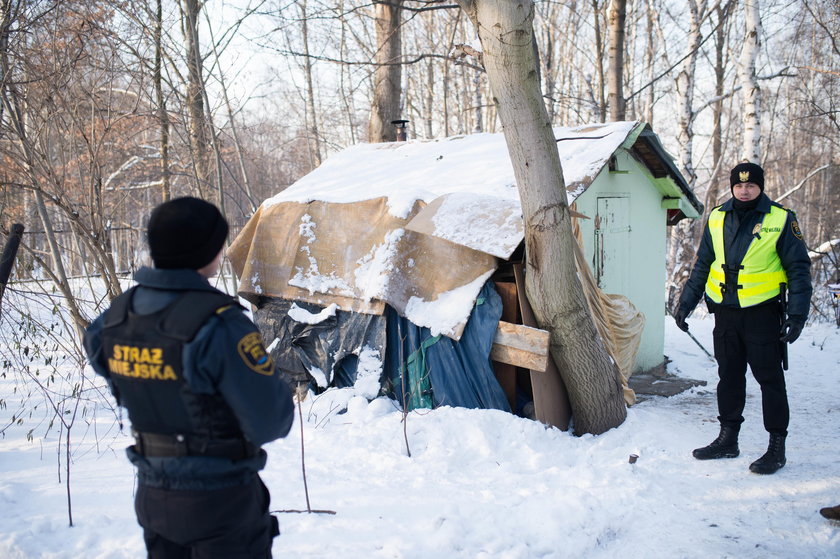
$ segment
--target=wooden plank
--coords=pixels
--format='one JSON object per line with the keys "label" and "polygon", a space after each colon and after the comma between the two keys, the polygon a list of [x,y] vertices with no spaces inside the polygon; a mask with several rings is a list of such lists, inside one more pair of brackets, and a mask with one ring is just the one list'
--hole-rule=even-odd
{"label": "wooden plank", "polygon": [[[564,431],[568,429],[571,416],[571,408],[566,389],[559,371],[549,354],[547,370],[543,373],[531,370],[531,378],[536,420],[559,428]],[[514,271],[523,323],[530,326],[536,326],[536,321],[530,304],[525,296],[524,277],[524,272],[521,265],[514,265]]]}
{"label": "wooden plank", "polygon": [[[516,408],[517,380],[517,369],[514,365],[497,361],[492,362],[496,378],[506,395],[511,411],[515,412]],[[496,290],[499,294],[502,301],[502,312],[501,319],[507,322],[519,322],[519,307],[515,283],[511,282],[495,282]]]}
{"label": "wooden plank", "polygon": [[516,283],[507,281],[495,281],[495,287],[502,300],[502,311],[501,320],[511,323],[517,324],[521,323]]}
{"label": "wooden plank", "polygon": [[494,338],[490,356],[496,361],[541,372],[546,371],[548,358],[549,332],[532,327],[500,321]]}

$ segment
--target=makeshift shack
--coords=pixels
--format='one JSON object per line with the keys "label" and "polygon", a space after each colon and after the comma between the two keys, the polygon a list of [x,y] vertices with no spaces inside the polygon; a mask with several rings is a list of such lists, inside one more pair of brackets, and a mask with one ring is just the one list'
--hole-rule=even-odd
{"label": "makeshift shack", "polygon": [[[520,325],[534,326],[522,288],[524,226],[512,168],[503,134],[478,134],[437,140],[355,145],[342,151],[260,206],[230,247],[229,256],[240,279],[239,294],[254,305],[256,319],[276,361],[298,381],[311,381],[319,387],[351,386],[371,399],[384,389],[410,408],[446,405],[508,409],[527,415],[532,399],[537,419],[562,425],[564,411],[547,409],[564,396],[544,349],[524,347],[542,333]],[[662,364],[666,226],[684,217],[697,218],[703,209],[646,123],[619,122],[555,130],[569,200],[580,215],[578,265],[592,312],[625,382],[634,371]],[[634,401],[632,391],[625,387],[627,403]]]}

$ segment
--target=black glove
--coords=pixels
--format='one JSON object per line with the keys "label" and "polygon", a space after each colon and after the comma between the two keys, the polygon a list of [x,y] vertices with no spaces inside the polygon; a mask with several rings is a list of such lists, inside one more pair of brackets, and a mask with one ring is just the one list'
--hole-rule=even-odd
{"label": "black glove", "polygon": [[804,325],[804,321],[798,318],[793,317],[789,317],[782,325],[780,333],[780,341],[783,343],[793,343],[800,335]]}
{"label": "black glove", "polygon": [[674,315],[675,322],[679,329],[685,332],[689,331],[689,327],[686,321],[689,311],[685,310],[683,307],[679,307]]}

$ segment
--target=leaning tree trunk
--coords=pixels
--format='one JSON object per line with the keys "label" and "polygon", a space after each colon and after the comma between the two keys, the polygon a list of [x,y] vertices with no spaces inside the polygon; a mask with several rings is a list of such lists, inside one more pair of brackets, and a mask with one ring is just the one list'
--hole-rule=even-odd
{"label": "leaning tree trunk", "polygon": [[396,129],[390,122],[400,119],[401,79],[401,68],[399,61],[401,54],[401,36],[400,23],[403,0],[375,1],[375,17],[377,48],[375,59],[377,65],[374,76],[374,98],[372,103],[369,124],[369,141],[374,143],[381,142],[391,142],[396,140]]}
{"label": "leaning tree trunk", "polygon": [[568,389],[576,434],[590,433],[599,434],[622,423],[627,416],[618,369],[609,356],[589,312],[575,263],[570,215],[556,142],[542,99],[532,44],[534,7],[532,0],[459,0],[478,31],[488,77],[502,124],[520,195],[526,231],[526,292],[540,327],[550,332],[550,350]]}
{"label": "leaning tree trunk", "polygon": [[761,25],[758,0],[744,3],[745,27],[744,41],[738,65],[738,79],[742,87],[743,101],[743,131],[742,154],[743,159],[756,163],[761,163],[761,151],[760,144],[761,132],[760,111],[761,91],[756,75],[755,65],[760,45]]}

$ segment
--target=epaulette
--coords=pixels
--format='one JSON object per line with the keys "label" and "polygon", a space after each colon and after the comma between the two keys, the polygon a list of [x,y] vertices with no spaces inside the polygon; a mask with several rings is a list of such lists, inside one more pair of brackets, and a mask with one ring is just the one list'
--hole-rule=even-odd
{"label": "epaulette", "polygon": [[130,308],[131,299],[137,287],[136,285],[118,296],[112,301],[110,306],[103,318],[103,328],[110,328],[119,325],[127,318]]}
{"label": "epaulette", "polygon": [[198,331],[211,316],[219,313],[220,309],[229,308],[237,304],[234,298],[221,292],[188,291],[173,304],[169,308],[161,320],[158,327],[161,332],[184,342],[191,341]]}

